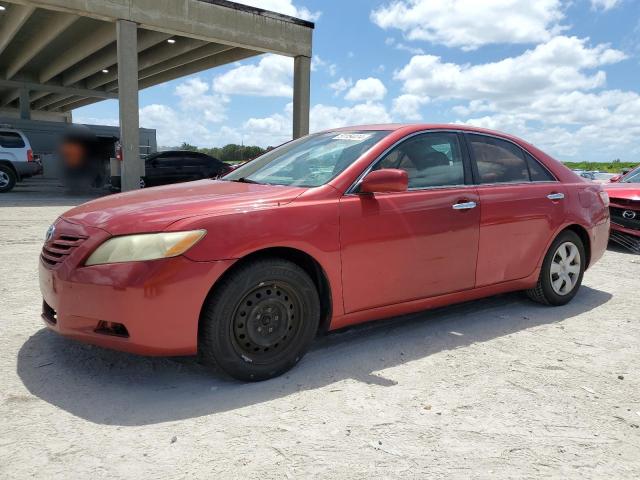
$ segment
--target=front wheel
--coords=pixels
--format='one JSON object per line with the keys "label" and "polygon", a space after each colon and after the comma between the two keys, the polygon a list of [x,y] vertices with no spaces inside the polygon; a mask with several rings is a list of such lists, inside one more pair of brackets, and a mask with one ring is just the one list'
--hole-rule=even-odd
{"label": "front wheel", "polygon": [[320,318],[320,301],[314,282],[304,270],[294,263],[280,259],[261,259],[242,265],[221,281],[205,304],[200,321],[198,351],[205,363],[215,366],[233,378],[245,381],[258,381],[276,377],[293,367],[307,351],[317,331]]}
{"label": "front wheel", "polygon": [[581,284],[586,264],[585,248],[583,242],[575,232],[568,230],[560,233],[549,249],[544,260],[536,287],[527,291],[527,295],[533,300],[544,304],[557,306],[566,304],[575,296]]}

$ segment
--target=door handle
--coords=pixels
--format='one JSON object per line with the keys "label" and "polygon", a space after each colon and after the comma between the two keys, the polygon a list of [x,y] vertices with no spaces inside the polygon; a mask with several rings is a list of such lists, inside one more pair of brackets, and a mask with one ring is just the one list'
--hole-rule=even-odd
{"label": "door handle", "polygon": [[477,206],[476,202],[470,201],[466,202],[458,203],[452,205],[453,210],[466,210],[475,208]]}
{"label": "door handle", "polygon": [[551,200],[561,200],[565,198],[565,195],[562,193],[552,193],[548,195],[547,194],[547,198]]}

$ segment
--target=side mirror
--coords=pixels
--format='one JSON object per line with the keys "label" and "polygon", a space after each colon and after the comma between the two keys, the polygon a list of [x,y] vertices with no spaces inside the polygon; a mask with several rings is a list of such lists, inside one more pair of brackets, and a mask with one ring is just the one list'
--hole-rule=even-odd
{"label": "side mirror", "polygon": [[408,176],[406,171],[398,169],[380,169],[369,173],[365,176],[360,185],[359,193],[371,193],[400,192],[408,190]]}
{"label": "side mirror", "polygon": [[611,178],[610,179],[609,181],[614,183],[619,181],[622,177],[624,175],[619,174]]}

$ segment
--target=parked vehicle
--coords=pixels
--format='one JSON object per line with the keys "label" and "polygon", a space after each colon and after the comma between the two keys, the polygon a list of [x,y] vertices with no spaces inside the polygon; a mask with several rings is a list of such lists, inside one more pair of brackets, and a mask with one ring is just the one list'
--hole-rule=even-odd
{"label": "parked vehicle", "polygon": [[[141,185],[143,188],[210,178],[216,178],[225,174],[232,169],[229,165],[215,158],[203,153],[188,151],[164,151],[150,155],[145,160],[145,175],[141,181]],[[114,190],[121,190],[121,176],[111,176],[111,185]]]}
{"label": "parked vehicle", "polygon": [[598,183],[605,183],[609,182],[612,178],[616,177],[616,174],[606,172],[594,171],[584,171],[579,174],[583,177]]}
{"label": "parked vehicle", "polygon": [[596,263],[606,249],[609,233],[608,198],[601,185],[586,182],[534,146],[507,134],[457,125],[386,125],[343,128],[310,135],[280,146],[219,179],[175,185],[98,199],[65,212],[50,228],[41,255],[39,270],[45,324],[59,333],[92,344],[147,355],[196,355],[235,378],[252,381],[274,377],[293,367],[306,352],[317,332],[521,289],[534,300],[551,306],[569,303],[579,289],[585,269]]}
{"label": "parked vehicle", "polygon": [[5,193],[11,191],[14,187],[16,183],[22,180],[42,173],[42,166],[40,162],[35,159],[31,147],[27,138],[21,131],[6,126],[0,126],[0,193]]}
{"label": "parked vehicle", "polygon": [[611,220],[611,240],[612,240],[636,253],[640,253],[640,165],[630,172],[622,176],[615,181],[606,185],[605,188],[611,200],[610,208]]}

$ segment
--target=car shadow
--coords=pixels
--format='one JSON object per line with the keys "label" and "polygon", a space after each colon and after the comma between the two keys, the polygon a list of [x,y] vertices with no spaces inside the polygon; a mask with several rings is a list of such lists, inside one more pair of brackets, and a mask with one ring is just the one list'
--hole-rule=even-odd
{"label": "car shadow", "polygon": [[611,298],[611,294],[583,286],[574,300],[566,306],[552,308],[536,304],[515,293],[371,323],[335,332],[318,338],[310,351],[297,367],[283,376],[264,382],[248,384],[223,379],[197,363],[193,357],[175,359],[142,357],[85,345],[61,337],[43,328],[28,339],[18,353],[17,372],[26,387],[33,395],[74,415],[95,423],[111,425],[144,425],[214,414],[264,402],[300,391],[317,389],[349,378],[385,387],[396,385],[395,381],[376,372],[440,352],[490,340],[534,327],[562,321],[603,305]]}

